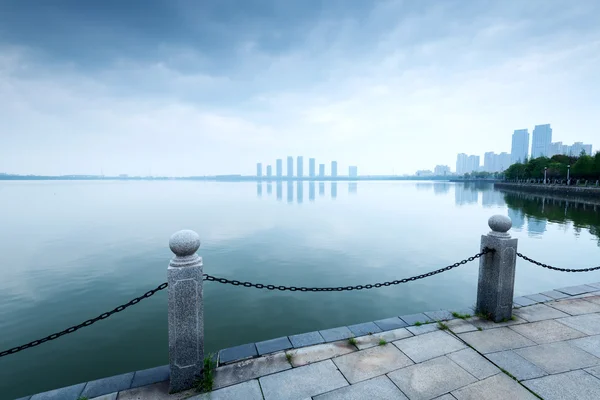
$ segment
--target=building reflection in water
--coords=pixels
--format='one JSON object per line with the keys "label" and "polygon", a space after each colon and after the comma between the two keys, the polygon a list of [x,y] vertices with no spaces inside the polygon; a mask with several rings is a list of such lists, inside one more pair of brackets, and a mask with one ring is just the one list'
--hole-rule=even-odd
{"label": "building reflection in water", "polygon": [[474,204],[478,203],[478,198],[479,192],[473,187],[458,183],[455,186],[455,204],[458,205]]}
{"label": "building reflection in water", "polygon": [[528,217],[527,220],[527,231],[529,235],[530,236],[534,237],[535,236],[541,236],[546,231],[547,221],[546,219],[540,219],[533,217]]}
{"label": "building reflection in water", "polygon": [[350,182],[348,188],[348,193],[351,194],[356,194],[357,192],[357,182]]}
{"label": "building reflection in water", "polygon": [[[275,188],[277,201],[282,201],[283,197],[284,185],[285,185],[287,203],[295,203],[302,204],[304,200],[304,188],[305,182],[301,181],[288,180],[286,181],[278,181],[274,183],[266,183],[266,190],[268,195],[272,195],[273,191],[273,184]],[[310,202],[314,202],[316,198],[317,182],[318,186],[319,196],[325,196],[327,182],[322,182],[310,181],[306,183],[308,186],[308,197]],[[329,182],[330,190],[330,199],[336,199],[338,194],[338,182]],[[356,195],[358,190],[358,182],[348,182],[348,195]],[[262,197],[263,193],[263,183],[257,183],[257,197]],[[296,192],[294,197],[294,191]]]}
{"label": "building reflection in water", "polygon": [[311,201],[311,202],[315,200],[315,183],[314,181],[310,181],[309,184],[309,201]]}
{"label": "building reflection in water", "polygon": [[482,206],[488,208],[494,206],[504,206],[505,204],[504,198],[504,194],[497,190],[484,190],[482,193]]}
{"label": "building reflection in water", "polygon": [[429,182],[419,182],[415,184],[417,190],[420,191],[424,191],[431,190],[433,187],[433,183]]}
{"label": "building reflection in water", "polygon": [[276,182],[276,192],[277,200],[281,201],[282,199],[282,185],[283,185],[281,181],[277,181],[279,182]]}
{"label": "building reflection in water", "polygon": [[271,183],[267,183],[267,194],[270,195],[272,194],[272,185]]}
{"label": "building reflection in water", "polygon": [[331,198],[333,199],[337,198],[337,182],[331,182]]}
{"label": "building reflection in water", "polygon": [[260,182],[258,183],[257,184],[257,196],[260,197],[262,196],[262,183]]}
{"label": "building reflection in water", "polygon": [[297,203],[300,204],[303,202],[303,182],[301,181],[297,181],[296,185],[297,191]]}
{"label": "building reflection in water", "polygon": [[434,195],[441,195],[448,194],[450,190],[451,184],[447,182],[437,182],[433,184]]}
{"label": "building reflection in water", "polygon": [[287,201],[288,203],[292,203],[294,199],[293,181],[287,181]]}
{"label": "building reflection in water", "polygon": [[516,229],[521,230],[524,228],[525,224],[525,217],[524,213],[520,210],[509,208],[508,209],[508,217],[511,219],[512,223],[512,227]]}
{"label": "building reflection in water", "polygon": [[325,183],[323,182],[319,182],[319,194],[320,196],[324,196],[325,194]]}

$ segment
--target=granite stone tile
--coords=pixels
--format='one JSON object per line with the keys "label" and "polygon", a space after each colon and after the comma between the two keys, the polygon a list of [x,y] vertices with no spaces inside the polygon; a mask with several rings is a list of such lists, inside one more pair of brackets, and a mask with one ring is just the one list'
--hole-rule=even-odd
{"label": "granite stone tile", "polygon": [[484,379],[501,372],[496,366],[472,349],[471,348],[467,348],[453,353],[447,354],[448,358],[460,366],[478,379]]}
{"label": "granite stone tile", "polygon": [[246,360],[235,363],[222,366],[215,370],[214,379],[214,388],[216,389],[236,384],[263,376],[283,371],[292,368],[286,357],[285,352],[281,352]]}
{"label": "granite stone tile", "polygon": [[323,394],[313,397],[314,400],[363,400],[367,399],[372,400],[409,400],[392,382],[388,377],[384,375],[348,386]]}
{"label": "granite stone tile", "polygon": [[433,332],[414,337],[393,342],[393,344],[414,361],[418,363],[466,348],[464,344],[451,335],[443,331]]}
{"label": "granite stone tile", "polygon": [[526,323],[527,321],[513,314],[513,319],[508,321],[502,322],[498,322],[498,323],[477,317],[472,318],[468,321],[473,325],[484,330],[510,326]]}
{"label": "granite stone tile", "polygon": [[516,325],[509,328],[539,344],[555,342],[579,338],[586,335],[581,332],[571,328],[554,320],[543,320],[526,324]]}
{"label": "granite stone tile", "polygon": [[248,358],[254,357],[258,355],[256,347],[254,343],[246,344],[224,349],[219,351],[219,360],[220,364],[230,363],[230,362],[242,360]]}
{"label": "granite stone tile", "polygon": [[571,340],[569,342],[570,344],[575,346],[595,356],[600,358],[600,335],[593,335],[595,336],[590,336],[582,338]]}
{"label": "granite stone tile", "polygon": [[598,283],[589,283],[586,285],[596,288],[596,290],[600,290],[600,282],[596,282]]}
{"label": "granite stone tile", "polygon": [[534,322],[543,320],[554,319],[563,317],[567,317],[570,315],[544,304],[537,304],[532,306],[524,307],[514,311],[514,315],[520,318],[530,322]]}
{"label": "granite stone tile", "polygon": [[134,375],[134,372],[113,376],[92,381],[87,383],[80,397],[86,397],[90,398],[129,389],[132,383]]}
{"label": "granite stone tile", "polygon": [[557,319],[556,321],[582,332],[588,335],[593,335],[600,334],[600,314],[587,314],[585,315],[574,316]]}
{"label": "granite stone tile", "polygon": [[593,367],[585,369],[585,371],[600,379],[600,366],[595,366],[597,367]]}
{"label": "granite stone tile", "polygon": [[118,392],[116,392],[109,394],[100,396],[98,397],[91,398],[90,400],[117,400]]}
{"label": "granite stone tile", "polygon": [[500,367],[507,371],[512,375],[516,377],[519,381],[541,377],[547,375],[545,371],[514,352],[511,349],[506,351],[486,354],[486,357]]}
{"label": "granite stone tile", "polygon": [[587,302],[588,301],[596,304],[600,304],[600,295],[596,294],[591,294],[591,296],[585,298]]}
{"label": "granite stone tile", "polygon": [[446,394],[441,396],[434,399],[432,400],[456,400],[456,398],[449,393]]}
{"label": "granite stone tile", "polygon": [[287,351],[286,354],[291,354],[292,358],[291,362],[294,367],[297,367],[321,361],[346,354],[357,351],[357,348],[353,345],[349,344],[347,340],[340,341],[316,345]]}
{"label": "granite stone tile", "polygon": [[87,383],[82,383],[70,386],[36,394],[31,397],[31,400],[78,400],[86,384]]}
{"label": "granite stone tile", "polygon": [[426,314],[420,313],[416,313],[418,314],[413,314],[401,316],[399,318],[403,320],[407,325],[414,325],[418,322],[423,323],[432,321],[433,320],[425,315]]}
{"label": "granite stone tile", "polygon": [[485,354],[489,353],[535,345],[536,343],[515,332],[507,327],[502,327],[502,328],[483,330],[482,331],[468,332],[458,335],[461,339],[473,347],[478,351]]}
{"label": "granite stone tile", "polygon": [[367,348],[374,347],[380,345],[380,340],[382,339],[389,343],[398,340],[414,336],[405,328],[401,328],[390,331],[386,331],[372,335],[363,336],[356,338],[356,346],[359,350],[363,350]]}
{"label": "granite stone tile", "polygon": [[348,327],[352,333],[356,336],[361,336],[369,334],[377,333],[382,331],[375,323],[371,322],[365,322],[367,323],[362,323],[358,324],[350,325]]}
{"label": "granite stone tile", "polygon": [[263,396],[261,390],[258,380],[252,380],[241,383],[221,389],[215,390],[211,392],[198,395],[190,398],[190,400],[259,400],[263,400]]}
{"label": "granite stone tile", "polygon": [[559,310],[571,315],[577,315],[593,313],[600,312],[600,304],[596,304],[588,301],[584,299],[568,299],[554,302],[548,304],[552,307]]}
{"label": "granite stone tile", "polygon": [[417,364],[389,373],[388,376],[410,400],[428,400],[452,391],[477,381],[478,380],[447,357],[443,356],[418,364]]}
{"label": "granite stone tile", "polygon": [[586,368],[600,364],[600,359],[566,342],[554,342],[515,350],[516,353],[539,367],[550,374],[555,374],[565,372],[572,370]]}
{"label": "granite stone tile", "polygon": [[553,298],[548,296],[542,295],[544,294],[538,293],[540,294],[535,294],[524,296],[525,297],[532,300],[536,301],[538,303],[542,303],[550,301],[553,301]]}
{"label": "granite stone tile", "polygon": [[435,321],[445,321],[455,319],[455,318],[450,311],[446,310],[439,310],[437,311],[433,311],[425,312],[424,314],[430,318]]}
{"label": "granite stone tile", "polygon": [[457,319],[446,322],[446,324],[452,332],[456,334],[474,331],[478,330],[476,326],[472,325],[468,320],[458,319]]}
{"label": "granite stone tile", "polygon": [[296,368],[259,378],[260,383],[265,400],[295,400],[307,398],[331,391],[348,385],[349,384],[331,360],[326,360],[320,362]]}
{"label": "granite stone tile", "polygon": [[508,399],[515,400],[537,400],[537,397],[535,396],[504,373],[500,373],[478,382],[472,384],[452,392],[452,395],[458,400],[504,400]]}
{"label": "granite stone tile", "polygon": [[330,328],[332,329],[323,330],[319,331],[319,332],[326,342],[330,342],[337,341],[350,338],[350,337],[354,336],[352,332],[347,327],[343,326],[344,327]]}
{"label": "granite stone tile", "polygon": [[580,285],[576,286],[572,286],[558,289],[554,289],[557,291],[573,296],[596,291],[598,289],[594,287],[586,285]]}
{"label": "granite stone tile", "polygon": [[409,326],[406,328],[411,334],[416,335],[414,336],[421,335],[427,333],[435,332],[440,330],[437,323],[428,323],[423,325],[417,326]]}
{"label": "granite stone tile", "polygon": [[281,338],[272,339],[264,341],[258,342],[256,343],[256,347],[259,355],[262,355],[276,352],[289,349],[293,347],[290,341],[287,337],[279,337]]}
{"label": "granite stone tile", "polygon": [[383,331],[392,330],[405,327],[408,326],[404,321],[397,317],[392,317],[394,318],[390,318],[374,321],[374,323]]}
{"label": "granite stone tile", "polygon": [[400,368],[413,364],[409,358],[395,347],[389,344],[384,346],[379,346],[334,358],[333,361],[337,367],[348,381],[352,384],[381,375]]}
{"label": "granite stone tile", "polygon": [[170,374],[170,369],[169,365],[166,365],[135,372],[131,386],[131,388],[134,388],[169,380]]}
{"label": "granite stone tile", "polygon": [[31,398],[31,396],[24,396],[26,397],[22,397],[15,400],[30,400]]}
{"label": "granite stone tile", "polygon": [[543,377],[522,382],[524,385],[544,399],[549,400],[575,399],[580,400],[595,400],[600,399],[600,380],[589,374],[580,370],[553,375]]}
{"label": "granite stone tile", "polygon": [[325,341],[318,331],[313,331],[315,332],[311,332],[289,336],[289,339],[293,346],[293,347],[297,348],[309,346],[324,343]]}
{"label": "granite stone tile", "polygon": [[538,302],[534,300],[526,297],[520,296],[522,297],[517,297],[513,299],[513,303],[518,305],[521,306],[529,306],[537,303]]}
{"label": "granite stone tile", "polygon": [[569,295],[555,290],[551,290],[551,291],[542,292],[541,294],[545,296],[550,297],[553,299],[561,299],[570,297]]}
{"label": "granite stone tile", "polygon": [[192,396],[197,395],[197,392],[195,388],[173,394],[169,394],[169,380],[136,388],[132,388],[118,393],[118,400],[163,400],[167,399],[172,400],[180,400],[187,399]]}

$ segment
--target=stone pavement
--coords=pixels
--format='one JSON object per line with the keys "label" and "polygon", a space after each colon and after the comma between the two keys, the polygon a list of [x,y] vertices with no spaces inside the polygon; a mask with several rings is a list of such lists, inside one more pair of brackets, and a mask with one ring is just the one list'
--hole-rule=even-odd
{"label": "stone pavement", "polygon": [[[219,355],[221,365],[215,371],[214,391],[199,395],[192,390],[168,396],[168,381],[119,391],[94,399],[101,400],[160,400],[164,399],[225,400],[267,400],[408,399],[412,400],[523,399],[600,399],[600,284],[589,284],[516,298],[513,320],[501,323],[493,323],[480,318],[440,311],[396,318],[306,334],[223,350]],[[37,394],[31,400],[54,398]],[[240,361],[235,357],[248,352],[245,359]]]}

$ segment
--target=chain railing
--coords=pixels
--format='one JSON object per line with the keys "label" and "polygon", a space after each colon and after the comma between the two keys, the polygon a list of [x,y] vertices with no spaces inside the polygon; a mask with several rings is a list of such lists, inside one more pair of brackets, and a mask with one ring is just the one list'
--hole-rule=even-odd
{"label": "chain railing", "polygon": [[552,270],[564,272],[588,272],[598,270],[600,270],[600,266],[587,268],[578,269],[560,268],[551,266],[534,260],[518,252],[517,251],[516,255],[521,258],[533,264]]}

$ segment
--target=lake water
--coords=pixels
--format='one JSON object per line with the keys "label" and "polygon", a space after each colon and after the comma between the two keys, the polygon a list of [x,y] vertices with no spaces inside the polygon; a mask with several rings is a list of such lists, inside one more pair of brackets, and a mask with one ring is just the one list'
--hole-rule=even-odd
{"label": "lake water", "polygon": [[[492,184],[470,185],[436,182],[315,182],[271,184],[168,181],[56,181],[0,182],[0,350],[23,344],[96,316],[136,297],[164,282],[170,257],[168,238],[180,228],[198,231],[206,274],[267,284],[305,286],[344,286],[396,280],[440,268],[478,253],[481,235],[488,233],[487,219],[494,214],[509,215],[513,220],[513,236],[519,238],[519,251],[535,259],[561,267],[579,268],[599,265],[600,216],[594,206],[521,195],[506,195],[493,190]],[[239,344],[429,310],[469,307],[475,303],[478,268],[476,261],[442,274],[402,285],[362,291],[317,293],[277,292],[205,282],[205,345],[208,352]],[[135,306],[77,332],[20,353],[0,358],[0,397],[9,399],[102,377],[167,364],[167,294],[165,290]],[[573,274],[545,270],[518,259],[515,295],[524,295],[570,285],[600,281],[600,272]]]}

